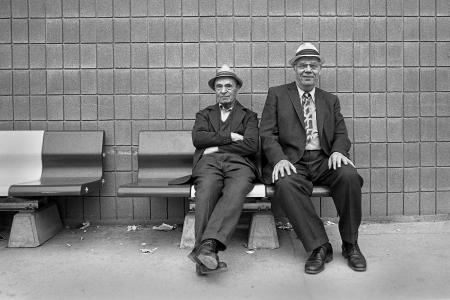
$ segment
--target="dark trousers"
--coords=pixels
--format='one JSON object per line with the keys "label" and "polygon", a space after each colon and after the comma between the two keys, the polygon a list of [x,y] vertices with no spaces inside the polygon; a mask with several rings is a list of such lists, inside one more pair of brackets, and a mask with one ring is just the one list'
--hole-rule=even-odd
{"label": "dark trousers", "polygon": [[195,226],[196,246],[203,240],[211,238],[218,240],[221,244],[218,249],[224,251],[238,222],[246,196],[250,192],[253,187],[253,182],[256,176],[246,161],[241,157],[235,154],[223,153],[212,153],[204,156],[200,159],[193,171],[193,175],[196,192]]}
{"label": "dark trousers", "polygon": [[306,151],[301,160],[294,165],[298,173],[293,173],[289,176],[280,177],[275,184],[275,188],[274,201],[279,201],[282,207],[307,252],[310,251],[329,241],[322,221],[316,212],[313,204],[310,198],[312,193],[313,184],[320,185],[324,185],[329,187],[339,216],[339,229],[342,240],[348,242],[353,243],[357,241],[358,235],[358,231],[361,221],[361,188],[363,184],[363,180],[354,167],[350,165],[343,165],[335,170],[328,168],[328,157],[321,151]]}

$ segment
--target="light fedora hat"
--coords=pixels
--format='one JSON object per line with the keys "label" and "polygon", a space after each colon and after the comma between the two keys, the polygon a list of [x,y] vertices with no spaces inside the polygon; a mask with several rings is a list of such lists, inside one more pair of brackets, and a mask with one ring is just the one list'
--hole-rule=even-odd
{"label": "light fedora hat", "polygon": [[312,43],[306,42],[307,43],[302,43],[298,48],[296,52],[294,57],[292,57],[289,61],[289,63],[293,66],[297,60],[303,57],[315,57],[319,59],[320,62],[321,60],[320,54],[317,49]]}
{"label": "light fedora hat", "polygon": [[214,90],[215,90],[215,83],[216,79],[226,77],[230,77],[236,80],[238,86],[241,87],[242,87],[243,83],[242,79],[238,77],[228,65],[224,64],[216,73],[215,77],[211,78],[208,82],[209,87]]}

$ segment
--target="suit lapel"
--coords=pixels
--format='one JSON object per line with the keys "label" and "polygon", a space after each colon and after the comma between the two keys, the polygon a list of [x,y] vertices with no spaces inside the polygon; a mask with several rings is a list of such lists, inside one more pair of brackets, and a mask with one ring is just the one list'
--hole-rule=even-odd
{"label": "suit lapel", "polygon": [[315,96],[316,113],[316,117],[318,132],[319,136],[323,135],[322,134],[323,127],[324,123],[324,114],[326,110],[326,104],[325,100],[322,96],[321,90],[317,88],[316,87]]}
{"label": "suit lapel", "polygon": [[213,128],[215,132],[219,132],[220,130],[220,111],[218,103],[215,105],[214,106],[212,112],[211,110],[210,120]]}
{"label": "suit lapel", "polygon": [[301,126],[304,127],[304,115],[303,110],[301,104],[300,98],[297,87],[295,82],[292,83],[288,85],[288,92],[289,98],[293,105],[298,117],[300,120]]}
{"label": "suit lapel", "polygon": [[233,109],[231,122],[230,127],[232,132],[233,132],[237,129],[239,125],[242,121],[245,116],[245,110],[244,112],[243,107],[236,99],[235,106]]}

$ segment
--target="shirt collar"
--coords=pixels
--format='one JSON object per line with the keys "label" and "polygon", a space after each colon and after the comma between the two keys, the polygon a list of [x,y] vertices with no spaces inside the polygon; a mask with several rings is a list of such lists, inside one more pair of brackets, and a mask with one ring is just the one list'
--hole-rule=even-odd
{"label": "shirt collar", "polygon": [[[315,87],[310,91],[309,92],[309,93],[311,96],[312,101],[315,103]],[[305,92],[306,91],[304,91],[297,85],[296,84],[300,97],[301,100],[302,98],[302,97]]]}
{"label": "shirt collar", "polygon": [[219,106],[220,110],[226,112],[230,112],[234,107],[234,105],[227,109],[224,108],[222,104],[219,103]]}

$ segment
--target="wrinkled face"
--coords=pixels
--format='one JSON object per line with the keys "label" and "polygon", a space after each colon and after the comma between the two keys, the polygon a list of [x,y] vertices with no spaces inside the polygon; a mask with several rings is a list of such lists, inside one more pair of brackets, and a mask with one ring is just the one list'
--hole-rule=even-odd
{"label": "wrinkled face", "polygon": [[305,91],[309,91],[313,89],[318,82],[320,72],[321,68],[321,64],[318,58],[312,57],[303,57],[296,61],[293,67],[296,74],[296,79],[297,83],[301,89]]}
{"label": "wrinkled face", "polygon": [[217,101],[221,104],[226,108],[228,108],[233,105],[234,101],[235,101],[240,87],[238,87],[237,83],[234,78],[228,77],[224,77],[222,78],[218,78],[215,82],[215,87],[216,97]]}

